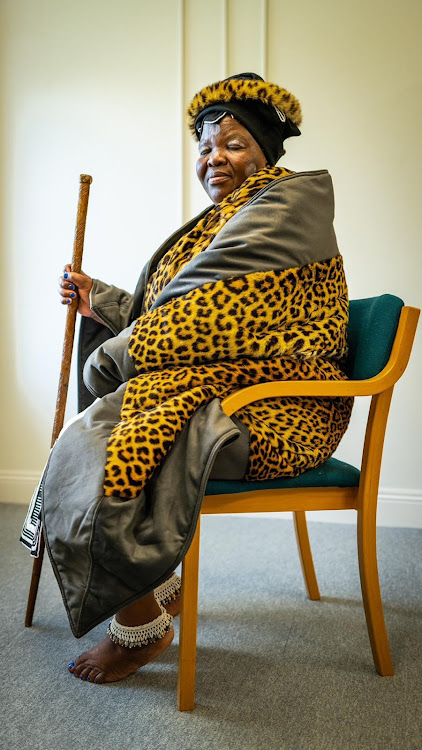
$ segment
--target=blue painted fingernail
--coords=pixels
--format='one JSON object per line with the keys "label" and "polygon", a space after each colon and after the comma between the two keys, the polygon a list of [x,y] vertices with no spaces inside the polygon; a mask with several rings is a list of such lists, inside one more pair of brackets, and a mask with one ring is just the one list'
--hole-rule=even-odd
{"label": "blue painted fingernail", "polygon": [[68,277],[68,273],[64,273],[64,275],[63,275],[66,280]]}
{"label": "blue painted fingernail", "polygon": [[72,662],[68,664],[68,668],[73,668],[75,664],[73,661]]}
{"label": "blue painted fingernail", "polygon": [[74,285],[72,284],[70,284],[69,287],[69,289],[73,290],[74,289]]}
{"label": "blue painted fingernail", "polygon": [[71,303],[71,299],[68,299],[67,302],[67,304],[70,304]]}
{"label": "blue painted fingernail", "polygon": [[70,297],[71,295],[71,298],[75,298],[75,293],[71,293]]}

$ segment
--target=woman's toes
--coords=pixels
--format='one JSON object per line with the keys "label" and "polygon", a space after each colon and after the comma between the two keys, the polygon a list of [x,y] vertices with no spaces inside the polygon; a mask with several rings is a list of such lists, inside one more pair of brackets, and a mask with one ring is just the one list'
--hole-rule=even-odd
{"label": "woman's toes", "polygon": [[78,678],[80,677],[83,670],[85,670],[86,666],[87,666],[86,663],[82,662],[83,663],[77,663],[73,669],[72,670],[73,675]]}
{"label": "woman's toes", "polygon": [[73,661],[68,664],[68,671],[72,673],[73,673],[75,666],[75,662]]}
{"label": "woman's toes", "polygon": [[87,674],[86,680],[93,683],[96,679],[98,673],[98,669],[95,669],[91,668],[88,675]]}
{"label": "woman's toes", "polygon": [[[71,662],[68,666],[68,670],[78,679],[89,682],[93,683],[96,681],[99,670],[98,668],[93,668],[92,665],[88,665],[84,662],[81,664],[75,664]],[[70,664],[74,664],[71,668]]]}
{"label": "woman's toes", "polygon": [[104,672],[100,672],[96,674],[94,681],[94,683],[103,683],[106,681],[105,678],[105,674]]}
{"label": "woman's toes", "polygon": [[87,680],[89,675],[90,675],[91,669],[91,667],[89,666],[82,670],[80,674],[79,673],[79,678],[83,680]]}

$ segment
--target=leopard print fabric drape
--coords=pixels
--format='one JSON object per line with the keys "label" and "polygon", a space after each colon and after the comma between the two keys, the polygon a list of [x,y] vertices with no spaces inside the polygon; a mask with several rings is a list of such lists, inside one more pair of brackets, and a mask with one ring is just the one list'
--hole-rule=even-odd
{"label": "leopard print fabric drape", "polygon": [[[136,497],[173,445],[178,435],[198,407],[216,397],[222,399],[234,390],[261,382],[282,379],[345,379],[337,362],[346,355],[346,331],[348,316],[347,290],[341,257],[280,272],[260,272],[207,284],[154,310],[150,309],[155,298],[182,266],[207,247],[226,221],[270,179],[277,179],[285,175],[277,167],[254,174],[240,188],[214,209],[187,235],[177,243],[184,262],[174,248],[164,256],[150,282],[147,292],[147,312],[138,319],[131,338],[130,353],[140,374],[128,382],[121,413],[121,421],[113,430],[108,445],[104,491],[107,496]],[[265,479],[281,476],[294,476],[325,461],[336,448],[348,424],[352,405],[352,399],[283,398],[260,401],[238,410],[237,415],[249,428],[251,437],[247,479]]]}
{"label": "leopard print fabric drape", "polygon": [[254,174],[243,183],[241,187],[232,193],[223,201],[210,210],[203,219],[198,222],[192,230],[181,238],[162,258],[155,273],[150,278],[145,296],[144,309],[148,312],[157,297],[167,284],[181,269],[185,265],[209,246],[218,233],[230,218],[263,187],[271,182],[293,173],[285,168],[273,167],[264,169]]}

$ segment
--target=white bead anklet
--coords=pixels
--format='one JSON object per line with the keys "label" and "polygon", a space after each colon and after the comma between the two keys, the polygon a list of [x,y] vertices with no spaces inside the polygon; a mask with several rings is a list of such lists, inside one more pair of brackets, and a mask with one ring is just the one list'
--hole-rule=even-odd
{"label": "white bead anklet", "polygon": [[181,579],[175,572],[167,580],[155,589],[154,594],[157,601],[160,605],[165,605],[169,603],[173,600],[180,594],[181,586]]}
{"label": "white bead anklet", "polygon": [[173,618],[169,615],[160,603],[161,614],[152,621],[138,626],[125,626],[117,622],[116,617],[113,617],[108,627],[107,632],[111,640],[115,643],[121,646],[131,648],[137,648],[154,643],[164,637],[171,627]]}

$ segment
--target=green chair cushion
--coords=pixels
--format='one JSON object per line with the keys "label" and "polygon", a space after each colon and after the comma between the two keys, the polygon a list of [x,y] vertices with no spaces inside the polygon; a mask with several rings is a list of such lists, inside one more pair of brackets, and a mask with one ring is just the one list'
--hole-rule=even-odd
{"label": "green chair cushion", "polygon": [[359,485],[360,471],[353,466],[337,459],[331,458],[321,466],[307,471],[294,478],[287,477],[270,480],[251,481],[231,480],[208,480],[205,492],[205,496],[224,494],[232,494],[257,490],[302,488],[313,487],[354,487]]}

